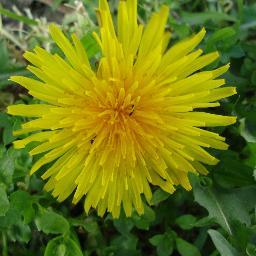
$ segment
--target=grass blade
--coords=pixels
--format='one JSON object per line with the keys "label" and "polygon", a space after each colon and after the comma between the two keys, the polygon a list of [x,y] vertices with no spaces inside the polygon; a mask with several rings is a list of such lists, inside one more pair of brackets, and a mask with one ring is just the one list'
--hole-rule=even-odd
{"label": "grass blade", "polygon": [[6,9],[0,7],[0,14],[4,15],[15,20],[17,20],[24,23],[24,24],[31,25],[37,25],[37,21],[34,20],[22,15],[18,15]]}

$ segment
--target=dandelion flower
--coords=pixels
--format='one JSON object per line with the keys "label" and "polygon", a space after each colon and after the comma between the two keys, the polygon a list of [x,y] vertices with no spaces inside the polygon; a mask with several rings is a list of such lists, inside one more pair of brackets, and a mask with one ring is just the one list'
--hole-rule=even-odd
{"label": "dandelion flower", "polygon": [[41,177],[48,180],[44,188],[61,202],[72,194],[74,204],[84,198],[84,208],[87,213],[91,208],[95,208],[101,217],[107,210],[115,217],[119,217],[121,206],[127,216],[131,216],[133,207],[140,215],[144,210],[144,198],[150,204],[152,195],[151,186],[157,186],[172,194],[178,184],[190,191],[191,187],[188,178],[188,172],[207,174],[207,170],[204,165],[215,165],[218,161],[215,157],[209,154],[205,148],[213,148],[223,150],[228,148],[224,138],[213,132],[207,130],[203,127],[225,126],[235,123],[235,117],[206,113],[201,109],[220,106],[218,100],[236,93],[235,87],[221,87],[226,82],[218,77],[228,70],[228,65],[209,71],[200,70],[217,59],[219,55],[215,52],[203,55],[201,49],[194,50],[206,34],[204,28],[197,34],[168,48],[170,33],[165,31],[169,10],[165,5],[158,12],[154,13],[146,26],[137,23],[137,0],[120,1],[118,7],[117,28],[115,30],[107,0],[100,0],[97,12],[100,29],[94,36],[101,49],[101,56],[97,67],[93,68],[81,43],[74,33],[69,40],[56,25],[50,25],[50,35],[64,54],[65,58],[50,53],[37,46],[33,52],[27,52],[23,55],[31,64],[27,67],[38,79],[19,76],[11,77],[11,80],[26,88],[32,96],[45,103],[28,105],[22,104],[8,106],[8,114],[32,117],[32,121],[23,124],[21,130],[15,131],[16,135],[32,133],[29,137],[14,142],[15,148],[22,148],[32,141],[39,143],[29,152],[33,156],[41,153],[42,157],[32,166],[31,175],[47,163],[48,168]]}

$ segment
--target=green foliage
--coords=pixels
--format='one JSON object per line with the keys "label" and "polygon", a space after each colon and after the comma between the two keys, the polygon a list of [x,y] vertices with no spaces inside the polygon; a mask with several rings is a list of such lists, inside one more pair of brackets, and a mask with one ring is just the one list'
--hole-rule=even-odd
{"label": "green foliage", "polygon": [[212,239],[214,244],[221,255],[222,256],[237,256],[239,255],[235,248],[231,246],[229,242],[225,239],[225,237],[217,231],[215,230],[209,230],[208,232]]}
{"label": "green foliage", "polygon": [[201,256],[201,254],[198,249],[197,247],[190,243],[180,238],[177,238],[176,241],[177,246],[177,250],[180,254],[182,256]]}
{"label": "green foliage", "polygon": [[156,247],[157,249],[157,254],[160,256],[166,256],[171,255],[174,249],[174,245],[173,234],[169,231],[168,231],[163,234],[157,235],[156,235],[149,239],[150,243]]}
{"label": "green foliage", "polygon": [[188,230],[192,229],[197,222],[197,220],[195,216],[191,215],[187,214],[189,215],[183,215],[177,218],[175,222],[176,222],[177,225],[184,230]]}
{"label": "green foliage", "polygon": [[49,241],[45,250],[44,256],[83,256],[83,254],[78,246],[75,241],[68,237],[64,238],[61,236],[59,237],[57,237]]}
{"label": "green foliage", "polygon": [[10,200],[11,204],[15,210],[16,210],[23,216],[25,225],[26,224],[29,223],[32,221],[35,214],[35,211],[33,207],[33,199],[29,193],[24,191],[18,190],[17,190],[10,195]]}
{"label": "green foliage", "polygon": [[[164,256],[172,255],[191,256],[256,256],[256,179],[256,67],[256,1],[180,0],[139,0],[139,20],[142,24],[163,4],[170,5],[171,11],[167,29],[172,31],[172,46],[176,41],[181,40],[205,27],[207,31],[206,37],[200,46],[206,52],[219,51],[220,59],[212,67],[230,63],[231,68],[224,76],[228,85],[237,86],[238,95],[224,100],[221,108],[212,109],[212,113],[238,115],[238,123],[229,127],[212,129],[226,137],[230,148],[225,152],[211,151],[220,161],[217,166],[209,167],[210,172],[207,177],[189,176],[193,186],[191,193],[179,188],[172,196],[158,188],[153,188],[152,207],[145,206],[145,214],[141,216],[135,213],[127,219],[122,211],[120,218],[113,220],[110,214],[100,218],[92,211],[88,217],[84,212],[82,202],[74,207],[69,199],[60,204],[43,190],[43,183],[39,173],[30,177],[29,171],[33,162],[26,149],[15,150],[11,143],[16,139],[11,132],[21,126],[22,118],[9,116],[5,113],[6,107],[16,101],[25,104],[34,102],[25,92],[8,80],[10,75],[30,75],[25,68],[26,63],[22,57],[23,51],[30,50],[36,45],[42,45],[56,52],[46,34],[47,20],[43,21],[34,17],[45,17],[58,22],[67,33],[77,32],[92,64],[97,67],[97,58],[101,53],[91,33],[97,29],[94,11],[96,1],[83,0],[84,7],[75,6],[75,0],[53,0],[51,6],[32,4],[28,6],[33,15],[28,17],[22,9],[20,13],[4,5],[0,10],[3,19],[0,23],[1,36],[0,43],[0,175],[0,255],[39,256],[94,256],[127,256],[153,255]],[[111,10],[116,13],[116,0],[110,0]],[[74,6],[73,11],[63,12],[69,5]],[[12,1],[15,5],[19,1]]]}
{"label": "green foliage", "polygon": [[6,212],[9,210],[10,204],[5,190],[3,186],[0,186],[0,216],[5,216]]}
{"label": "green foliage", "polygon": [[[11,83],[8,80],[10,76],[15,75],[29,75],[29,73],[25,68],[23,64],[15,65],[11,62],[11,58],[10,54],[8,50],[6,41],[2,40],[1,36],[0,39],[0,90]],[[0,101],[1,105],[3,105],[2,98],[4,94],[5,93],[1,91],[0,94]]]}
{"label": "green foliage", "polygon": [[[227,231],[229,234],[233,234],[232,227],[232,223],[236,220],[247,225],[251,224],[250,214],[249,213],[253,208],[256,204],[256,186],[249,187],[245,187],[236,189],[229,190],[225,190],[221,188],[216,188],[212,187],[211,180],[207,178],[203,178],[200,180],[192,176],[193,191],[195,199],[198,203],[207,209],[209,213],[209,217],[214,218],[217,223],[221,225],[223,229]],[[239,208],[239,211],[235,210]]]}
{"label": "green foliage", "polygon": [[41,210],[41,212],[40,214],[35,220],[36,225],[39,231],[43,231],[46,234],[66,234],[69,230],[69,224],[67,220],[62,216],[54,212],[45,210]]}
{"label": "green foliage", "polygon": [[3,8],[0,8],[0,14],[2,14],[15,20],[21,21],[23,23],[29,25],[37,25],[37,22],[35,20],[27,18],[27,17],[22,15],[18,15],[15,13]]}
{"label": "green foliage", "polygon": [[86,51],[88,58],[91,58],[95,56],[100,52],[100,48],[97,43],[92,34],[91,33],[87,33],[86,35],[81,38],[81,42],[82,42],[84,47],[86,50]]}

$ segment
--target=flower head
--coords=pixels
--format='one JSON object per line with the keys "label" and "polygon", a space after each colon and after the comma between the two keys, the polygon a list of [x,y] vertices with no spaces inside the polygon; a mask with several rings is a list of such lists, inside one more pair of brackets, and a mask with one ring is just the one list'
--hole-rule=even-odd
{"label": "flower head", "polygon": [[142,194],[149,204],[152,196],[150,184],[158,186],[169,193],[173,193],[176,185],[180,185],[189,191],[191,187],[187,176],[188,172],[207,174],[204,164],[213,165],[217,163],[217,159],[209,154],[204,148],[228,149],[224,138],[202,127],[225,126],[235,122],[235,117],[224,116],[202,112],[202,108],[219,107],[219,99],[233,95],[235,91],[234,87],[221,87],[226,81],[217,78],[228,70],[228,65],[209,71],[199,71],[219,57],[217,52],[202,55],[202,49],[194,50],[206,34],[204,28],[197,34],[168,48],[170,33],[165,31],[169,10],[165,5],[153,16],[145,27],[137,22],[137,0],[120,1],[118,9],[117,32],[113,23],[108,5],[106,0],[100,0],[97,12],[100,26],[100,35],[94,34],[102,53],[97,69],[91,66],[84,48],[77,36],[73,34],[70,41],[55,24],[50,26],[51,36],[65,55],[65,59],[56,54],[51,54],[37,46],[33,52],[26,52],[24,57],[34,65],[27,67],[38,79],[16,76],[10,79],[27,88],[30,94],[46,103],[29,105],[21,104],[10,106],[7,111],[11,114],[36,118],[22,125],[22,129],[14,133],[18,135],[33,132],[30,136],[14,142],[15,148],[22,148],[32,141],[40,143],[30,151],[31,155],[44,154],[31,169],[32,174],[47,163],[52,163],[41,177],[48,180],[44,188],[62,201],[74,192],[73,202],[77,203],[81,198],[85,197],[84,207],[86,212],[92,207],[97,209],[98,215],[103,215],[106,211],[111,212],[114,217],[118,217],[122,205],[127,216],[131,216],[133,206],[139,214],[143,214],[143,205]]}

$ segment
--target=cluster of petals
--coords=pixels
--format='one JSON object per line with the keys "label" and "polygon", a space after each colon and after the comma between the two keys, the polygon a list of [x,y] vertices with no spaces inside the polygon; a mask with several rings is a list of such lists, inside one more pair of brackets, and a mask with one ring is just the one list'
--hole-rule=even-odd
{"label": "cluster of petals", "polygon": [[9,106],[8,112],[13,115],[25,116],[31,118],[14,134],[18,135],[30,133],[30,135],[14,142],[15,148],[22,148],[31,142],[37,142],[35,147],[29,152],[32,156],[40,154],[40,159],[36,161],[31,170],[31,175],[45,165],[45,171],[41,178],[48,179],[44,188],[61,202],[73,193],[73,203],[78,203],[83,197],[85,211],[95,208],[100,216],[107,212],[112,213],[113,217],[118,217],[122,206],[127,216],[131,216],[133,208],[141,215],[144,211],[144,205],[146,201],[150,204],[152,196],[152,184],[171,194],[179,184],[187,190],[191,189],[187,173],[208,174],[205,165],[214,165],[219,161],[207,152],[207,147],[223,150],[227,149],[225,138],[204,127],[226,126],[235,123],[235,117],[225,116],[203,112],[204,108],[218,107],[220,99],[236,94],[235,87],[222,87],[226,81],[219,77],[229,69],[228,65],[209,71],[201,71],[219,57],[217,51],[203,55],[202,49],[196,49],[205,35],[205,29],[187,39],[168,47],[171,34],[165,30],[169,12],[168,7],[164,6],[158,12],[153,14],[147,25],[138,24],[136,0],[120,1],[118,6],[117,27],[113,22],[107,0],[100,0],[97,14],[99,22],[99,33],[94,33],[95,38],[101,49],[101,55],[97,66],[93,67],[79,38],[74,33],[69,40],[56,25],[52,24],[49,29],[52,37],[65,56],[50,53],[38,46],[31,52],[25,52],[24,57],[32,64],[27,67],[38,79],[19,76],[11,77],[12,81],[16,82],[27,89],[30,95],[40,100],[39,104],[20,104]]}

